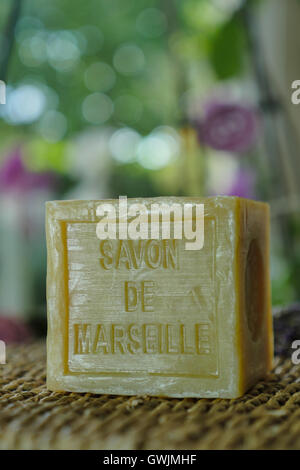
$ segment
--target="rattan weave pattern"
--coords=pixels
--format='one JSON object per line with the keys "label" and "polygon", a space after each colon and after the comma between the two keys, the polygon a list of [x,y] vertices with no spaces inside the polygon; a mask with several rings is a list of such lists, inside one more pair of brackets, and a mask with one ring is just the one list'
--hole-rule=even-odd
{"label": "rattan weave pattern", "polygon": [[45,345],[39,341],[30,345],[9,347],[8,352],[7,365],[0,365],[0,449],[104,449],[108,450],[127,449],[300,449],[300,367],[293,365],[289,359],[276,359],[274,369],[267,380],[259,383],[243,397],[233,400],[211,399],[171,399],[146,397],[99,396],[90,394],[56,393],[47,390],[45,384]]}

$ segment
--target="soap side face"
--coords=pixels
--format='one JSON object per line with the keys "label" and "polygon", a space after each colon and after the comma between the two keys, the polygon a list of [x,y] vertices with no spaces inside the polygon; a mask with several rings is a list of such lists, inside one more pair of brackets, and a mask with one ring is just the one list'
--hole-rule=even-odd
{"label": "soap side face", "polygon": [[205,235],[204,248],[198,252],[184,251],[184,240],[136,241],[129,240],[121,244],[119,239],[107,245],[96,237],[96,208],[102,201],[72,201],[52,202],[47,204],[47,236],[48,258],[47,293],[48,303],[47,384],[50,389],[84,392],[122,394],[144,394],[175,397],[216,397],[233,398],[241,394],[241,357],[244,352],[239,347],[241,330],[238,326],[239,287],[236,283],[239,231],[238,198],[163,198],[142,200],[150,207],[151,202],[196,202],[205,204]]}
{"label": "soap side face", "polygon": [[269,205],[252,201],[241,200],[238,215],[240,227],[240,236],[237,249],[238,253],[237,281],[239,297],[237,338],[239,338],[240,372],[239,392],[244,393],[260,379],[264,377],[271,368],[273,360],[273,333],[271,303],[271,294],[269,264],[270,266],[270,220]]}

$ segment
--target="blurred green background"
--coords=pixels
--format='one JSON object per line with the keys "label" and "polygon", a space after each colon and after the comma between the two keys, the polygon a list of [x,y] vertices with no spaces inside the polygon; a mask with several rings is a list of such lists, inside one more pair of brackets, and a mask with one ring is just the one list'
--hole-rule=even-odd
{"label": "blurred green background", "polygon": [[278,82],[289,93],[291,84],[280,77],[280,64],[268,62],[278,50],[272,38],[275,33],[280,45],[282,13],[283,3],[294,9],[291,16],[300,15],[298,1],[235,0],[85,0],[2,0],[0,6],[0,79],[6,83],[6,104],[0,104],[0,310],[2,315],[27,319],[43,328],[46,310],[45,297],[46,256],[44,226],[44,201],[51,199],[94,199],[126,195],[130,197],[172,195],[201,196],[219,194],[235,195],[269,201],[272,209],[272,282],[274,307],[298,301],[300,290],[299,222],[297,129],[291,137],[292,122],[287,109],[291,104],[278,90]]}

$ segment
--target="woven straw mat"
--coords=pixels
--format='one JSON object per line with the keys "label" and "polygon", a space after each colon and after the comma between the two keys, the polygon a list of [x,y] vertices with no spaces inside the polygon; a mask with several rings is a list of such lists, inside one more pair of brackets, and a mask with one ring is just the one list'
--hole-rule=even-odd
{"label": "woven straw mat", "polygon": [[67,393],[55,393],[47,390],[45,384],[45,347],[43,343],[38,342],[25,346],[8,347],[7,364],[0,366],[0,449],[104,449],[108,450],[127,449],[260,449],[300,449],[300,368],[293,365],[289,359],[276,359],[274,370],[265,381],[259,383],[243,397],[231,400],[219,399],[170,399],[150,397],[130,397]]}

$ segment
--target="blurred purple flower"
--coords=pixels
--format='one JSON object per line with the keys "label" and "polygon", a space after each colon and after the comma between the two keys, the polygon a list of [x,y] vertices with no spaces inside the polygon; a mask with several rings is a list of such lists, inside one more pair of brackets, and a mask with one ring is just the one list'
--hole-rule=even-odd
{"label": "blurred purple flower", "polygon": [[21,320],[13,317],[4,316],[0,316],[0,340],[4,341],[6,344],[27,342],[32,338],[32,334],[29,327]]}
{"label": "blurred purple flower", "polygon": [[255,177],[253,172],[244,169],[240,169],[237,173],[230,189],[225,193],[230,196],[235,196],[252,199],[255,198]]}
{"label": "blurred purple flower", "polygon": [[24,192],[39,189],[47,189],[53,187],[56,179],[54,174],[50,172],[45,172],[37,173],[29,171],[25,166],[23,162],[21,149],[16,147],[8,156],[0,169],[0,191],[5,191]]}
{"label": "blurred purple flower", "polygon": [[258,116],[254,109],[249,106],[234,103],[217,101],[212,101],[206,105],[203,119],[198,121],[196,124],[198,132],[199,140],[203,143],[217,150],[239,153],[247,151],[254,143],[257,136],[258,126]]}

